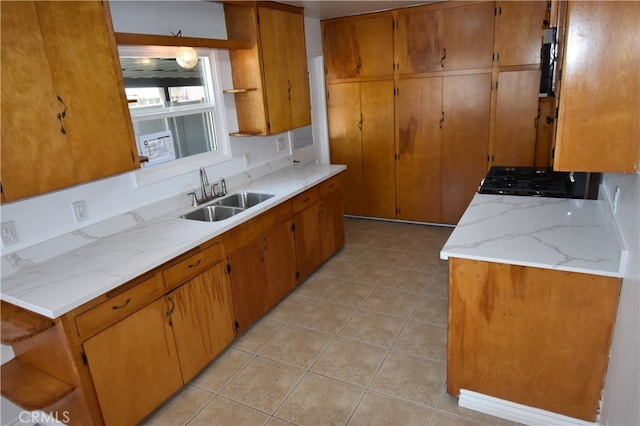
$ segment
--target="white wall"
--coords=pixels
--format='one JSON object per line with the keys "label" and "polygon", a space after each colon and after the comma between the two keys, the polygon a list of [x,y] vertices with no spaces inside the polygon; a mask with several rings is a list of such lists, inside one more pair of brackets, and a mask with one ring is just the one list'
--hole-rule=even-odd
{"label": "white wall", "polygon": [[[20,242],[11,246],[2,248],[2,256],[11,253],[149,204],[180,194],[185,194],[199,185],[197,166],[193,171],[167,180],[138,187],[134,172],[127,173],[16,202],[3,204],[0,210],[2,222],[13,220]],[[196,1],[112,1],[110,5],[115,31],[169,35],[181,29],[184,36],[226,39],[226,29],[222,4]],[[283,135],[269,137],[231,138],[232,160],[206,168],[211,181],[246,171],[243,155],[250,152],[253,166],[274,162],[287,157],[305,162],[312,162],[319,159],[320,144],[328,145],[328,139],[317,139],[315,144],[293,153],[288,150],[278,152],[275,139]],[[322,55],[319,20],[305,19],[307,43],[311,45],[308,49],[315,56]],[[0,424],[4,425],[16,422],[20,409],[2,397]],[[89,220],[78,225],[73,218],[71,202],[85,199]],[[227,53],[222,52],[220,56],[223,83],[231,87],[231,71]],[[236,128],[234,103],[232,95],[225,95],[228,127],[232,130]],[[10,346],[2,345],[2,364],[14,357]],[[321,122],[322,115],[314,114],[314,135],[316,128],[326,128],[326,120]],[[324,106],[314,107],[313,111],[322,110]],[[289,144],[289,134],[283,134]],[[313,78],[323,78],[322,74]]]}
{"label": "white wall", "polygon": [[599,423],[603,425],[640,425],[640,271],[640,174],[606,174],[603,179],[603,188],[612,202],[616,187],[620,189],[619,201],[614,215],[629,254],[629,258],[623,279],[608,368]]}

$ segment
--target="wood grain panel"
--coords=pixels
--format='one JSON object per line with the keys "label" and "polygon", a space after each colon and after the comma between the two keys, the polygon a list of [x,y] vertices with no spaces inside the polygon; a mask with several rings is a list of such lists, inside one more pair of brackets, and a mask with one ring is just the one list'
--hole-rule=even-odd
{"label": "wood grain panel", "polygon": [[328,97],[327,102],[330,148],[330,161],[334,164],[342,164],[348,166],[344,176],[344,210],[346,214],[364,215],[363,193],[362,143],[360,127],[360,83],[342,83],[340,84],[328,84],[327,89]]}
{"label": "wood grain panel", "polygon": [[530,65],[539,65],[541,61],[541,54],[544,21],[547,8],[547,1],[497,1],[496,5],[497,9],[495,44],[496,52],[499,56],[498,61],[498,66]]}
{"label": "wood grain panel", "polygon": [[494,17],[494,2],[482,3],[459,7],[454,7],[443,10],[443,49],[447,49],[443,60],[444,70],[484,68],[491,67],[493,59]]}
{"label": "wood grain panel", "polygon": [[189,381],[226,347],[231,343],[235,336],[235,317],[233,307],[233,298],[229,281],[225,271],[226,262],[218,264],[194,278],[165,297],[170,307],[175,307],[171,314],[172,326],[184,384]]}
{"label": "wood grain panel", "polygon": [[398,219],[436,223],[440,221],[440,198],[441,150],[442,130],[439,125],[442,115],[442,77],[399,80],[398,85],[398,125],[399,129],[398,150],[399,157],[396,166],[396,195],[398,211]]}
{"label": "wood grain panel", "polygon": [[363,191],[364,214],[369,217],[396,218],[395,205],[395,150],[394,137],[395,133],[394,112],[394,85],[392,80],[381,80],[383,81],[364,82],[360,83],[361,91]]}
{"label": "wood grain panel", "polygon": [[395,39],[396,53],[400,75],[418,73],[442,71],[441,59],[443,55],[442,36],[442,11],[422,8],[417,9],[400,10],[398,14],[398,26]]}
{"label": "wood grain panel", "polygon": [[448,392],[457,396],[460,389],[468,389],[507,400],[589,421],[595,421],[604,380],[620,287],[620,279],[575,273],[478,261],[450,258],[450,287],[448,361]]}
{"label": "wood grain panel", "polygon": [[575,170],[595,172],[637,172],[640,168],[640,68],[640,2],[632,1],[609,2],[605,1],[581,2],[569,2],[566,40],[554,165],[557,170]]}
{"label": "wood grain panel", "polygon": [[538,98],[541,70],[499,72],[498,77],[494,148],[492,160],[494,165],[501,166],[533,166],[535,156],[536,134],[536,125],[538,113]]}
{"label": "wood grain panel", "polygon": [[443,106],[444,110],[442,160],[441,195],[441,223],[456,224],[479,187],[482,178],[486,175],[488,147],[490,111],[491,74],[472,74],[471,75],[447,77],[443,78]]}

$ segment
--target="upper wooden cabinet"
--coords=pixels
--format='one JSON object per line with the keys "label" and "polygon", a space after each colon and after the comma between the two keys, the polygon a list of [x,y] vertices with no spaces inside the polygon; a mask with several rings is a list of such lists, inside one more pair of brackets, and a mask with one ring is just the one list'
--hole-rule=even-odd
{"label": "upper wooden cabinet", "polygon": [[536,138],[538,122],[546,118],[538,118],[540,70],[524,70],[522,71],[510,71],[498,73],[493,147],[490,159],[495,166],[534,166],[536,151]]}
{"label": "upper wooden cabinet", "polygon": [[322,21],[323,48],[325,60],[325,70],[327,82],[344,79],[383,77],[390,78],[393,74],[393,17],[388,12],[347,18]]}
{"label": "upper wooden cabinet", "polygon": [[253,41],[253,47],[249,49],[239,49],[230,51],[234,89],[228,90],[235,95],[239,134],[258,134],[262,135],[275,134],[311,124],[309,83],[307,67],[304,25],[304,17],[300,8],[267,2],[245,2],[248,4],[224,4],[228,38]]}
{"label": "upper wooden cabinet", "polygon": [[443,7],[439,5],[404,9],[399,10],[395,47],[399,74],[408,74],[491,67],[493,59],[494,15],[494,2],[475,4],[452,5]]}
{"label": "upper wooden cabinet", "polygon": [[640,2],[631,1],[615,2],[604,1],[584,2],[569,2],[567,18],[566,39],[559,104],[559,114],[555,150],[554,169],[596,172],[638,172],[640,168],[640,66]]}
{"label": "upper wooden cabinet", "polygon": [[139,164],[111,24],[111,19],[106,2],[21,2],[1,2],[1,33],[2,57],[1,105],[2,111],[1,150],[2,184],[4,201],[12,201],[135,169]]}
{"label": "upper wooden cabinet", "polygon": [[539,65],[541,61],[541,51],[543,43],[544,20],[547,9],[547,2],[543,1],[497,1],[496,6],[495,59],[499,66],[532,65]]}

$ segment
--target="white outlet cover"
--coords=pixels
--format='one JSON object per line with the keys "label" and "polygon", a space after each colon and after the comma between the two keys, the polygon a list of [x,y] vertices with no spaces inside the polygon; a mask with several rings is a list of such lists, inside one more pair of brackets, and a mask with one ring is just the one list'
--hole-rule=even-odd
{"label": "white outlet cover", "polygon": [[80,201],[73,202],[72,205],[75,221],[78,223],[88,220],[88,215],[86,207],[86,204],[84,200],[80,200]]}
{"label": "white outlet cover", "polygon": [[18,243],[19,241],[15,227],[13,221],[9,221],[1,223],[1,235],[2,241],[5,247]]}
{"label": "white outlet cover", "polygon": [[249,153],[245,153],[244,156],[244,160],[245,168],[249,168],[251,164],[251,154]]}

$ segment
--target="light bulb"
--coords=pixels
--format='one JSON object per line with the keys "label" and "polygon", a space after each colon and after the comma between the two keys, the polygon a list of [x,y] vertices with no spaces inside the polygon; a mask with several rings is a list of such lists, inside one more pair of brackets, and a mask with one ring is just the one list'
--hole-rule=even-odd
{"label": "light bulb", "polygon": [[177,63],[182,67],[188,69],[192,69],[197,65],[198,61],[198,55],[196,51],[191,47],[179,47],[177,51],[176,58]]}

